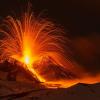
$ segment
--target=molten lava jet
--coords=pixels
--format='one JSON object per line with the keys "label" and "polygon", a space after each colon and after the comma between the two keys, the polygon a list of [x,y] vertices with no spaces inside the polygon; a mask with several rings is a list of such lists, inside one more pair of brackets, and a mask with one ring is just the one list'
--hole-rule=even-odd
{"label": "molten lava jet", "polygon": [[[49,81],[46,76],[46,78],[43,76],[45,75],[39,74],[40,70],[44,69],[45,68],[46,70],[46,63],[50,63],[48,61],[50,60],[53,65],[48,67],[57,66],[55,67],[63,67],[60,69],[69,69],[73,68],[73,65],[70,60],[69,56],[69,52],[67,44],[65,44],[67,40],[68,43],[70,41],[64,37],[64,32],[60,29],[55,26],[51,21],[46,20],[42,18],[36,18],[30,11],[25,13],[24,13],[22,17],[18,19],[8,16],[4,21],[4,22],[1,27],[0,32],[3,33],[4,37],[0,40],[0,59],[1,61],[13,59],[18,61],[22,63],[22,67],[26,70],[28,70],[31,74],[32,72],[33,77],[35,77],[41,82],[47,82]],[[65,53],[66,51],[66,55]],[[40,68],[42,67],[42,69]],[[56,72],[56,69],[55,70]]]}
{"label": "molten lava jet", "polygon": [[[69,44],[69,40],[64,36],[64,32],[55,25],[50,21],[39,17],[35,17],[31,11],[27,11],[29,12],[26,12],[19,18],[9,16],[6,18],[5,18],[3,23],[0,28],[0,33],[2,33],[3,37],[0,41],[0,60],[1,62],[7,60],[11,62],[12,64],[12,59],[16,61],[20,62],[20,63],[24,69],[30,73],[31,73],[32,77],[36,78],[37,79],[41,82],[41,84],[45,85],[46,87],[50,87],[54,86],[59,87],[67,87],[77,83],[79,81],[78,77],[79,79],[81,75],[81,70],[79,69],[77,64],[71,59],[70,52],[68,44]],[[77,76],[76,72],[77,73],[80,75],[77,77]]]}

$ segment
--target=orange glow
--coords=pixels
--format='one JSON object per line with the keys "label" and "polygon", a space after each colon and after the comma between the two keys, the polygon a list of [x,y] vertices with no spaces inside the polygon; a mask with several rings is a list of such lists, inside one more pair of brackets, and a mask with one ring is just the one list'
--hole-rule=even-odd
{"label": "orange glow", "polygon": [[[5,19],[3,24],[1,28],[0,29],[0,33],[3,33],[4,37],[4,38],[0,40],[0,60],[8,60],[13,58],[13,59],[18,61],[18,62],[22,63],[22,67],[27,71],[27,70],[31,73],[34,78],[38,79],[41,83],[47,87],[62,87],[64,88],[69,87],[81,81],[79,80],[81,79],[76,79],[78,77],[75,77],[75,79],[67,79],[66,77],[71,77],[67,74],[67,70],[70,71],[76,75],[78,73],[80,77],[82,72],[79,68],[78,65],[74,63],[71,59],[70,55],[69,46],[68,48],[69,40],[63,36],[64,32],[60,29],[55,26],[52,22],[38,17],[37,18],[30,12],[25,12],[22,17],[18,19],[9,16]],[[53,73],[58,71],[58,68],[61,72],[59,73],[64,72],[61,75],[62,77],[60,79],[56,77],[55,79],[51,78],[55,73]],[[48,68],[50,69],[54,68],[53,71],[49,72]],[[58,74],[60,73],[57,74],[56,76],[60,75]],[[47,69],[46,71],[44,70]]]}
{"label": "orange glow", "polygon": [[30,59],[27,55],[25,58],[26,59],[24,59],[26,64],[29,64],[30,63]]}
{"label": "orange glow", "polygon": [[[31,75],[36,78],[41,82],[45,82],[49,79],[45,78],[44,79],[44,75],[42,75],[41,76],[40,71],[41,64],[39,65],[39,61],[40,62],[42,63],[42,61],[48,61],[49,59],[53,59],[52,62],[55,66],[55,64],[61,66],[61,67],[65,67],[69,69],[73,67],[73,66],[69,59],[67,58],[70,56],[63,54],[64,50],[67,50],[67,46],[64,47],[65,43],[65,39],[63,35],[63,31],[55,26],[52,22],[41,18],[36,18],[30,11],[28,12],[23,14],[23,16],[19,19],[14,18],[10,16],[7,17],[4,21],[3,25],[0,30],[0,32],[4,34],[4,38],[1,40],[0,41],[0,45],[1,43],[0,49],[1,53],[0,54],[0,58],[1,60],[10,59],[12,58],[20,62],[25,64],[26,66],[21,65],[25,70],[29,70],[29,72],[33,74]],[[44,62],[46,63],[42,66],[46,66],[47,62]],[[38,64],[40,67],[36,68],[36,64],[37,66]]]}

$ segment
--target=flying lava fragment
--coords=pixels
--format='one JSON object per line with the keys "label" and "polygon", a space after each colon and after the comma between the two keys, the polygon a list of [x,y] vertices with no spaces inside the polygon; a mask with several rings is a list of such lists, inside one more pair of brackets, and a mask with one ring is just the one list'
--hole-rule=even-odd
{"label": "flying lava fragment", "polygon": [[[2,33],[3,37],[4,38],[0,39],[0,61],[4,61],[7,60],[11,62],[12,62],[11,58],[12,59],[21,63],[24,70],[29,71],[32,75],[33,77],[37,79],[41,82],[45,84],[49,84],[47,83],[54,85],[58,83],[63,87],[67,87],[76,83],[77,83],[77,81],[73,82],[73,81],[68,83],[68,81],[67,80],[67,85],[65,84],[66,82],[66,76],[70,78],[76,76],[68,72],[71,70],[73,72],[75,72],[74,63],[71,59],[69,48],[67,43],[69,43],[69,40],[64,36],[64,32],[59,28],[52,22],[44,18],[36,17],[34,15],[30,10],[28,10],[19,18],[14,17],[10,16],[6,17],[3,21],[3,23],[0,27],[0,33]],[[62,76],[60,80],[59,78],[57,82],[57,76],[54,81],[50,81],[52,80],[52,75],[55,74],[51,71],[49,75],[48,69],[50,72],[51,68],[58,76],[60,74]],[[47,76],[45,76],[45,72],[47,72]],[[44,69],[44,73],[43,71]]]}

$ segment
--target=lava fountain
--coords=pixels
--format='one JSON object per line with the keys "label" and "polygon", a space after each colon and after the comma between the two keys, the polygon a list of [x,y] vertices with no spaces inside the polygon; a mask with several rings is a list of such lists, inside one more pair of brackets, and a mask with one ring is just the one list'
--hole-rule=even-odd
{"label": "lava fountain", "polygon": [[[48,77],[45,77],[41,74],[38,72],[41,70],[41,63],[44,62],[45,62],[42,66],[46,66],[46,63],[48,63],[49,59],[57,68],[61,67],[59,68],[66,70],[71,70],[74,68],[74,64],[70,59],[70,52],[68,48],[69,48],[67,43],[69,43],[69,40],[64,36],[64,32],[53,24],[52,22],[45,19],[39,17],[35,17],[31,11],[27,11],[29,12],[26,12],[18,19],[15,17],[8,16],[8,17],[4,19],[3,23],[0,28],[0,33],[4,34],[3,35],[3,37],[0,41],[0,61],[6,61],[4,60],[12,61],[9,59],[13,59],[21,63],[23,68],[31,73],[33,77],[34,77],[40,81],[41,82],[53,84],[57,83],[57,80],[56,82],[51,81],[51,83],[48,79]],[[64,85],[65,83],[65,81],[59,81],[58,83]],[[35,64],[39,65],[40,67],[40,68],[36,68]],[[35,70],[38,69],[40,70]],[[50,67],[52,67],[51,65]],[[74,69],[73,71],[75,71]],[[71,86],[71,83],[70,84]]]}

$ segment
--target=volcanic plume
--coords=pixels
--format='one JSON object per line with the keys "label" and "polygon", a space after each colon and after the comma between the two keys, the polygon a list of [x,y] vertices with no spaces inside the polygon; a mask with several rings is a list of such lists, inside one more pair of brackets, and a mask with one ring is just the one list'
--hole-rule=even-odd
{"label": "volcanic plume", "polygon": [[[0,41],[0,61],[4,61],[7,60],[11,62],[15,60],[20,61],[18,62],[22,63],[22,67],[26,70],[27,70],[31,73],[33,77],[37,78],[40,82],[44,82],[49,81],[48,77],[53,76],[51,75],[45,77],[45,73],[42,72],[42,75],[41,73],[42,69],[46,69],[52,67],[51,69],[55,71],[59,69],[58,74],[62,69],[62,71],[64,70],[63,74],[64,73],[68,72],[65,70],[71,70],[74,66],[72,62],[70,60],[69,52],[67,44],[64,44],[70,41],[64,37],[64,32],[60,29],[55,26],[51,21],[46,20],[42,18],[37,17],[37,19],[29,10],[22,15],[19,19],[9,16],[5,19],[3,25],[2,23],[0,31],[3,35],[3,37]],[[61,75],[64,76],[66,76],[66,74]],[[51,67],[50,65],[51,63]]]}
{"label": "volcanic plume", "polygon": [[70,42],[71,41],[67,38],[66,38],[65,34],[62,29],[61,29],[54,24],[54,23],[50,21],[45,18],[42,18],[39,16],[36,17],[31,11],[32,10],[28,10],[19,18],[18,18],[10,16],[6,17],[3,21],[3,23],[0,28],[0,33],[2,33],[2,38],[0,41],[0,62],[3,62],[7,60],[8,62],[12,63],[16,61],[19,62],[19,63],[23,69],[29,73],[31,73],[32,77],[37,79],[38,81],[44,83],[42,84],[48,87],[54,86],[58,84],[62,87],[67,87],[77,83],[78,82],[82,81],[81,80],[80,78],[83,77],[84,72],[80,67],[79,69],[79,65],[74,62],[71,56],[70,48],[69,45],[71,45]]}

